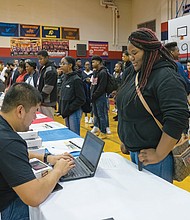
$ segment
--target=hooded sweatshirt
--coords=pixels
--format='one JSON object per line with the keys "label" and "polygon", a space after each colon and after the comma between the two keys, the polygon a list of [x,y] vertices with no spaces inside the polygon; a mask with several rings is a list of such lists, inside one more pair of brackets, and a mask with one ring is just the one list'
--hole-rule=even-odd
{"label": "hooded sweatshirt", "polygon": [[[176,71],[168,61],[160,60],[153,66],[152,72],[144,89],[141,93],[148,104],[154,115],[160,122],[163,126],[163,131],[170,136],[176,139],[180,138],[183,131],[188,128],[188,123],[189,113],[187,105],[187,97],[184,82]],[[143,149],[156,148],[161,138],[162,132],[152,117],[144,107],[136,93],[135,86],[135,79],[136,73],[134,69],[126,79],[124,84],[123,84],[118,92],[116,101],[118,110],[118,134],[120,139],[129,150],[134,152]],[[141,75],[139,72],[139,79]]]}
{"label": "hooded sweatshirt", "polygon": [[45,65],[40,68],[40,76],[39,80],[38,89],[41,93],[43,99],[42,104],[43,106],[54,107],[55,107],[57,99],[57,71],[55,66],[53,62],[48,61]]}

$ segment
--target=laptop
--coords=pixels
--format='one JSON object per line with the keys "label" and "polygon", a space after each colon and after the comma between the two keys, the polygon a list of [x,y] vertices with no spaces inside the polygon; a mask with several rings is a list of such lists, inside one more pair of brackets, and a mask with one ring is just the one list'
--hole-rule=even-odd
{"label": "laptop", "polygon": [[69,171],[66,175],[61,177],[60,180],[62,182],[74,180],[84,178],[93,177],[95,174],[101,154],[102,153],[105,142],[99,138],[89,131],[87,131],[85,138],[79,157],[78,156],[75,160],[75,167]]}

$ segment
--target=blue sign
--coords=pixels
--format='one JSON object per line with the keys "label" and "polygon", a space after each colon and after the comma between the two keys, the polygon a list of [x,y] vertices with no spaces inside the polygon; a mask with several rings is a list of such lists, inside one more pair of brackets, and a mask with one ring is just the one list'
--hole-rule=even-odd
{"label": "blue sign", "polygon": [[40,26],[38,25],[34,25],[20,24],[20,36],[25,37],[40,37]]}
{"label": "blue sign", "polygon": [[18,29],[19,25],[15,23],[4,23],[0,22],[0,36],[9,37],[18,37]]}
{"label": "blue sign", "polygon": [[42,38],[49,38],[53,39],[58,38],[60,39],[60,27],[45,26],[42,26]]}

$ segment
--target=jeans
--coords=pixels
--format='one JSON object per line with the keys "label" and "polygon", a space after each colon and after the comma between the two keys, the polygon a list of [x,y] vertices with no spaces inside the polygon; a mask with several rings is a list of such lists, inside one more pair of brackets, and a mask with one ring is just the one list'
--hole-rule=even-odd
{"label": "jeans", "polygon": [[78,110],[74,112],[74,113],[67,117],[65,119],[66,126],[71,130],[77,134],[80,135],[80,122],[82,114],[82,110],[80,109],[78,109]]}
{"label": "jeans", "polygon": [[107,118],[106,114],[107,116],[107,101],[106,94],[103,94],[103,95],[99,97],[99,98],[95,100],[93,104],[93,108],[94,116],[96,117],[97,123],[96,123],[99,128],[102,133],[106,133]]}
{"label": "jeans", "polygon": [[109,99],[110,98],[106,97],[107,101],[107,105],[106,118],[106,127],[109,127],[109,116],[108,112],[110,107],[109,103]]}
{"label": "jeans", "polygon": [[1,213],[1,220],[29,220],[29,209],[27,205],[22,202],[20,198],[15,199],[6,209],[4,209]]}
{"label": "jeans", "polygon": [[[174,166],[172,153],[170,153],[167,157],[158,163],[154,164],[150,164],[146,166],[143,166],[143,168],[158,176],[171,183],[173,182],[173,172]],[[130,152],[130,156],[133,163],[138,164],[138,156],[139,152]]]}

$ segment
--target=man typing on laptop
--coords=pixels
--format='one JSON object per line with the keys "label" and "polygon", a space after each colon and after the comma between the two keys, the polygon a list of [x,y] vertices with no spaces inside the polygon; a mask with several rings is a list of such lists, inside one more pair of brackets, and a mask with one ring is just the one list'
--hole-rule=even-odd
{"label": "man typing on laptop", "polygon": [[68,174],[62,177],[61,177],[60,181],[67,181],[79,179],[84,178],[93,177],[95,174],[98,164],[100,158],[105,142],[89,131],[86,134],[81,151],[79,157],[75,159],[75,165],[76,165],[73,169],[68,172]]}
{"label": "man typing on laptop", "polygon": [[[36,118],[36,114],[41,102],[41,94],[32,86],[25,83],[15,83],[8,91],[5,96],[0,113],[0,159],[1,163],[0,168],[0,212],[2,220],[8,219],[11,220],[29,220],[29,215],[28,206],[37,206],[43,202],[53,190],[60,177],[68,173],[68,171],[74,167],[73,157],[69,154],[57,156],[52,156],[33,154],[32,153],[28,154],[26,142],[16,133],[19,132],[27,131],[32,121]],[[36,179],[28,160],[34,157],[45,162],[49,162],[54,165],[54,169],[44,177],[39,179]]]}

